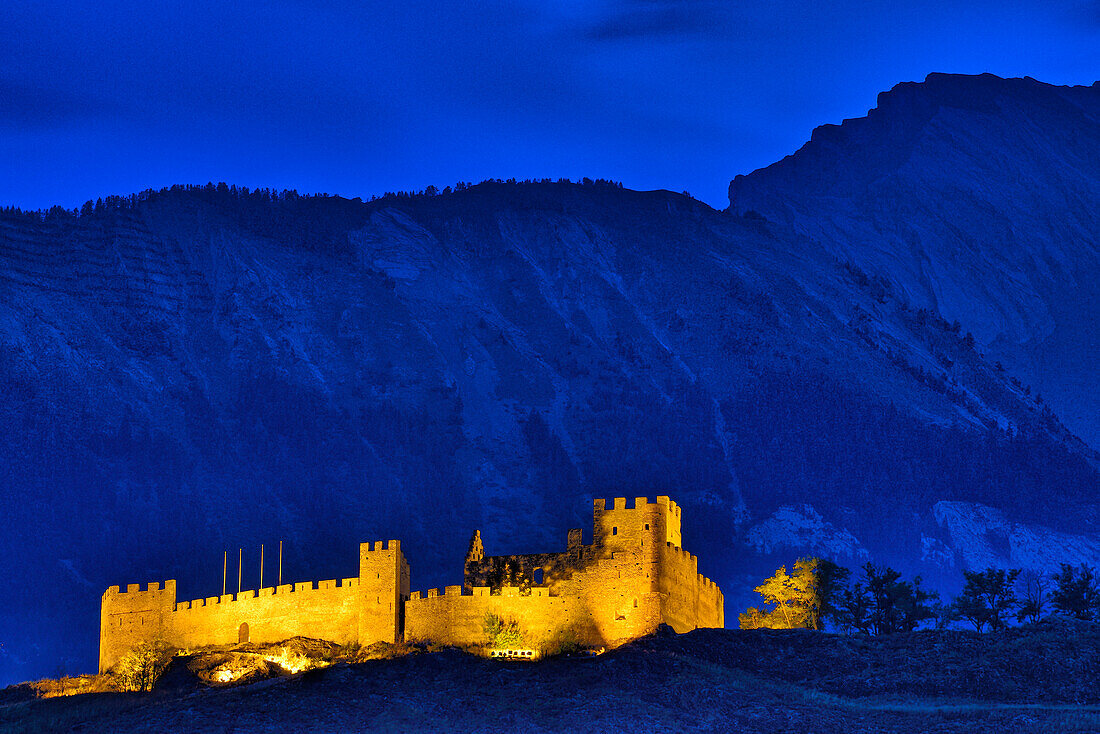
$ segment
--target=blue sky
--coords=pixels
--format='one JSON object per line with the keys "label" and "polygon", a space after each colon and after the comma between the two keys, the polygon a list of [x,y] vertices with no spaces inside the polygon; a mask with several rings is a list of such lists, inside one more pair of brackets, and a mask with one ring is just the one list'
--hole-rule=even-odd
{"label": "blue sky", "polygon": [[181,183],[216,181],[355,196],[495,177],[610,177],[632,188],[683,190],[723,208],[728,181],[796,150],[816,125],[865,114],[879,92],[934,71],[1026,76],[1061,84],[1089,84],[1100,78],[1100,1],[909,3],[837,0],[831,3],[746,3],[709,0],[505,0],[454,2],[329,3],[318,0],[251,2],[69,2],[8,2],[0,29],[0,203],[36,208]]}

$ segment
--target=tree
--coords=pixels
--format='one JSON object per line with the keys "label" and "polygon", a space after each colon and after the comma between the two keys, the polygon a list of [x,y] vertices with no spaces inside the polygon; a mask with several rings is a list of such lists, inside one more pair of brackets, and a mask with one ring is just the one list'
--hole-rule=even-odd
{"label": "tree", "polygon": [[1061,564],[1061,571],[1052,578],[1056,586],[1050,597],[1054,609],[1060,613],[1073,616],[1079,619],[1088,621],[1096,618],[1100,601],[1100,592],[1094,570],[1082,564],[1077,569],[1067,564]]}
{"label": "tree", "polygon": [[818,630],[823,629],[825,619],[835,616],[840,591],[848,575],[849,571],[829,561],[814,557],[805,557],[795,562],[793,572],[788,574],[786,566],[781,567],[755,590],[772,609],[767,610],[751,607],[738,617],[742,629],[767,628],[785,629],[806,628]]}
{"label": "tree", "polygon": [[843,594],[838,614],[841,626],[848,629],[856,630],[872,635],[878,635],[912,631],[926,621],[937,618],[933,605],[939,595],[921,588],[921,580],[919,576],[911,582],[900,581],[901,573],[888,567],[878,568],[869,562],[863,566],[863,579]]}
{"label": "tree", "polygon": [[1007,626],[1006,618],[1016,609],[1018,604],[1014,587],[1016,580],[1021,573],[1019,569],[1009,570],[989,568],[981,572],[971,571],[963,571],[966,582],[961,594],[955,599],[950,608],[950,614],[953,618],[966,620],[975,626],[976,630],[981,633],[987,624],[992,631],[998,631]]}
{"label": "tree", "polygon": [[861,632],[871,634],[870,616],[874,602],[869,592],[862,582],[857,581],[852,587],[843,590],[836,614],[837,625],[844,633]]}
{"label": "tree", "polygon": [[850,570],[831,561],[823,559],[817,559],[816,580],[817,604],[822,625],[814,629],[823,629],[825,620],[837,625],[844,593],[851,574]]}
{"label": "tree", "polygon": [[136,646],[120,659],[114,671],[115,677],[121,689],[127,691],[150,691],[173,656],[174,650],[162,642],[145,642]]}
{"label": "tree", "polygon": [[1023,572],[1018,582],[1020,605],[1016,615],[1017,621],[1035,623],[1042,618],[1047,603],[1047,599],[1051,581],[1050,577],[1040,571],[1030,570]]}
{"label": "tree", "polygon": [[765,604],[771,605],[770,611],[751,607],[738,618],[743,629],[760,628],[789,629],[806,626],[806,617],[799,603],[798,594],[785,565],[781,567],[762,584],[755,588],[756,593],[761,595]]}

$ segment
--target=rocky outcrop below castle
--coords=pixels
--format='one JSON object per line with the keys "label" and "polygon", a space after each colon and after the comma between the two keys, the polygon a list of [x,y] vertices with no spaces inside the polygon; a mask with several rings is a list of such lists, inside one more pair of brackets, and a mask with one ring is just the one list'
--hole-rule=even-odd
{"label": "rocky outcrop below castle", "polygon": [[[244,646],[176,659],[153,695],[101,694],[34,700],[31,686],[0,690],[0,727],[76,729],[85,732],[157,732],[174,729],[196,732],[296,730],[381,731],[415,729],[435,731],[710,731],[917,732],[1011,731],[1015,732],[1090,731],[1100,727],[1099,696],[1092,673],[1100,663],[1100,630],[1095,624],[1055,620],[995,634],[951,631],[930,631],[876,638],[855,638],[802,630],[700,630],[684,635],[648,637],[591,659],[563,657],[535,663],[502,663],[452,651],[403,650],[400,658],[347,664],[337,651],[301,640],[270,647]],[[320,653],[320,668],[290,676],[284,665],[303,666]],[[245,673],[238,685],[218,684],[221,671]],[[372,650],[362,657],[384,656],[396,651]]]}

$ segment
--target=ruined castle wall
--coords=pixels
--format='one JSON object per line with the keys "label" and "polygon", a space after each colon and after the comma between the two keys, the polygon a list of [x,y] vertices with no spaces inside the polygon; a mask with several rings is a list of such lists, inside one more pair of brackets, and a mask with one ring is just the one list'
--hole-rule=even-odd
{"label": "ruined castle wall", "polygon": [[595,559],[596,555],[594,547],[579,544],[568,548],[565,552],[553,553],[486,556],[478,561],[466,561],[464,577],[464,589],[469,592],[474,586],[488,586],[496,590],[506,586],[547,586],[555,595],[562,583]]}
{"label": "ruined castle wall", "polygon": [[304,636],[344,643],[356,641],[358,632],[359,579],[347,578],[338,585],[336,580],[299,583],[243,592],[238,595],[227,595],[180,603],[171,618],[168,643],[183,649],[214,645],[237,644],[242,638],[242,625],[247,624],[247,642],[278,642],[294,636]]}
{"label": "ruined castle wall", "polygon": [[427,641],[464,647],[487,645],[489,641],[485,631],[486,615],[494,614],[505,620],[516,620],[523,634],[525,647],[540,650],[559,645],[567,628],[583,644],[603,644],[592,624],[585,624],[584,610],[577,599],[549,595],[549,590],[542,587],[532,588],[529,595],[521,595],[518,587],[505,587],[500,594],[491,594],[489,587],[475,587],[472,594],[462,594],[460,586],[449,586],[441,594],[434,588],[423,594],[414,591],[406,606],[406,640],[416,642]]}
{"label": "ruined castle wall", "polygon": [[109,587],[101,599],[101,619],[99,669],[101,673],[115,666],[122,656],[139,644],[156,642],[170,636],[171,616],[175,605],[176,581],[170,580],[165,582],[163,587],[157,582],[149,583],[144,591],[139,584],[130,584],[124,592],[117,586]]}
{"label": "ruined castle wall", "polygon": [[[663,621],[680,632],[724,625],[724,598],[715,583],[699,575],[697,558],[681,549],[680,507],[663,495],[650,503],[647,498],[601,500],[593,502],[593,543],[584,546],[580,531],[570,530],[565,552],[485,557],[476,533],[465,563],[465,587],[447,587],[445,592],[410,593],[410,569],[397,540],[361,544],[358,578],[288,585],[180,603],[175,601],[175,581],[151,585],[144,591],[132,584],[124,593],[114,586],[103,595],[101,627],[101,671],[113,666],[124,653],[139,643],[162,641],[182,649],[237,643],[246,635],[249,642],[274,642],[300,635],[342,643],[409,640],[468,646],[486,645],[485,618],[490,613],[519,624],[529,647],[549,650],[567,640],[591,646],[615,646],[655,631]],[[542,585],[535,574],[541,569]]]}

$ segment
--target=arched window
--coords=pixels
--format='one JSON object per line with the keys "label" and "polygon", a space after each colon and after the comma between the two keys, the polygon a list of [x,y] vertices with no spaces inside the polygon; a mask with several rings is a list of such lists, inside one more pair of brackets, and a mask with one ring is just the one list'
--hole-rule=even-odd
{"label": "arched window", "polygon": [[250,640],[250,635],[249,626],[247,622],[240,624],[238,635],[238,643],[248,643]]}

